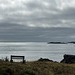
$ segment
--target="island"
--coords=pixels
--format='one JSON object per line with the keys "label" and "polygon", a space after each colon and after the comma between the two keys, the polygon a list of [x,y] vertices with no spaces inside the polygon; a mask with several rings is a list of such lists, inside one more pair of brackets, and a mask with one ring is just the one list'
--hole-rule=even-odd
{"label": "island", "polygon": [[62,42],[48,42],[48,44],[66,44],[68,43]]}
{"label": "island", "polygon": [[75,42],[73,41],[69,42],[48,42],[48,44],[75,44]]}

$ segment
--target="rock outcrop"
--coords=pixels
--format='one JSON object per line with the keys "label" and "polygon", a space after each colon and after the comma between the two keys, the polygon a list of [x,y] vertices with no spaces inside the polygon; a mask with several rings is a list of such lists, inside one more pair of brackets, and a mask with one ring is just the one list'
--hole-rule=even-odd
{"label": "rock outcrop", "polygon": [[69,55],[65,54],[64,57],[64,59],[60,62],[63,63],[69,63],[67,64],[75,63],[75,55]]}
{"label": "rock outcrop", "polygon": [[46,58],[41,58],[37,61],[48,61],[53,62],[53,60],[50,60]]}

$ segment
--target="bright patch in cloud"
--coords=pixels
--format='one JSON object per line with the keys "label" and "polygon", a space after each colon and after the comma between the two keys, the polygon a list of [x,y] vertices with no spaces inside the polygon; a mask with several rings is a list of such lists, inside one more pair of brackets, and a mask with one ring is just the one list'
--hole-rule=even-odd
{"label": "bright patch in cloud", "polygon": [[[74,15],[75,11],[75,0],[36,0],[36,3],[35,0],[12,0],[14,1],[10,0],[4,0],[6,1],[0,0],[0,7],[1,11],[0,9],[0,14],[2,22],[4,21],[5,22],[10,23],[8,22],[12,23],[21,24],[25,26],[29,25],[27,26],[30,27],[75,27],[73,24],[73,22],[71,21],[68,22],[68,20],[74,20],[75,22],[75,13]],[[27,24],[30,23],[32,24]]]}

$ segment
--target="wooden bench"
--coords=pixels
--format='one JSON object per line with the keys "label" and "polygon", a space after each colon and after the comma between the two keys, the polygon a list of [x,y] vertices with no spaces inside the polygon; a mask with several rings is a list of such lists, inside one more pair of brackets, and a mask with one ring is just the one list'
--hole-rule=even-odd
{"label": "wooden bench", "polygon": [[11,62],[13,62],[13,59],[23,59],[23,63],[25,63],[24,57],[25,58],[24,56],[17,56],[11,55],[10,63]]}

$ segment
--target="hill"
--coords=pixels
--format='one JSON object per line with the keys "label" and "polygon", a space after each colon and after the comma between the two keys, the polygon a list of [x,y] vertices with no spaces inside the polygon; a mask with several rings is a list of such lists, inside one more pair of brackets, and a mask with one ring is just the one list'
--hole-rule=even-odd
{"label": "hill", "polygon": [[38,61],[26,62],[26,64],[24,64],[21,62],[17,62],[9,63],[11,62],[0,61],[0,75],[75,75],[75,64],[69,64],[61,63],[50,61]]}

